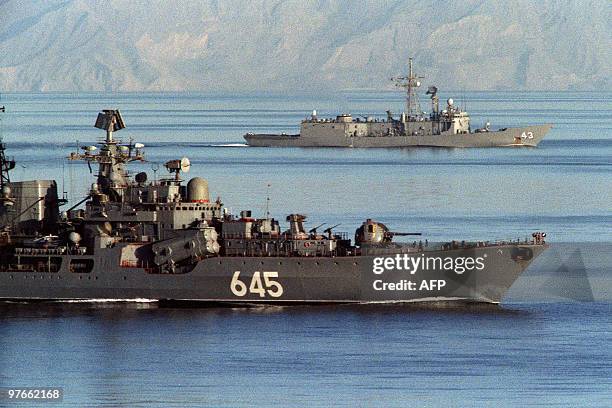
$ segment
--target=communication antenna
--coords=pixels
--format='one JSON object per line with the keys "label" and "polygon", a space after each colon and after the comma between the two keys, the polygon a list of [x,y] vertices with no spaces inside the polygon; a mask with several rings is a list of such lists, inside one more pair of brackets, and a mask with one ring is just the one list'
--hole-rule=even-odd
{"label": "communication antenna", "polygon": [[65,164],[63,160],[62,163],[62,199],[58,201],[65,203],[64,204],[68,202],[68,196],[67,192],[65,188]]}
{"label": "communication antenna", "polygon": [[[2,138],[2,118],[0,114],[0,141]],[[5,113],[5,106],[0,106],[0,113]],[[0,101],[1,99],[1,94],[0,96]]]}
{"label": "communication antenna", "polygon": [[151,167],[154,174],[154,184],[157,184],[157,181],[156,174],[159,169],[159,163],[152,163]]}
{"label": "communication antenna", "polygon": [[417,88],[421,86],[421,82],[419,80],[425,77],[414,75],[412,63],[413,58],[409,58],[409,69],[408,76],[396,77],[390,79],[396,82],[396,86],[406,88],[407,95],[406,98],[406,113],[409,119],[412,118],[420,118],[423,114],[420,105]]}
{"label": "communication antenna", "polygon": [[269,211],[270,195],[270,189],[271,185],[269,182],[267,185],[267,192],[265,208],[265,213],[266,219],[269,219],[269,215],[270,215]]}

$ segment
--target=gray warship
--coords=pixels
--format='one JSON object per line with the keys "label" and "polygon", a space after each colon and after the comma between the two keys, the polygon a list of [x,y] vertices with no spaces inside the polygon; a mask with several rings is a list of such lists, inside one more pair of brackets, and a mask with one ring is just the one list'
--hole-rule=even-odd
{"label": "gray warship", "polygon": [[344,147],[367,148],[428,147],[461,148],[474,147],[536,147],[551,128],[552,124],[546,124],[514,128],[501,128],[494,131],[488,122],[482,127],[472,131],[469,115],[450,98],[446,102],[446,108],[440,111],[437,86],[430,86],[426,93],[431,99],[432,112],[428,115],[421,110],[417,89],[421,86],[421,78],[413,73],[412,59],[409,59],[408,76],[393,78],[400,87],[406,88],[406,110],[396,118],[388,110],[386,118],[381,120],[371,117],[355,118],[350,114],[342,114],[332,118],[319,118],[314,109],[311,116],[301,122],[300,133],[295,135],[281,134],[259,134],[247,133],[244,137],[249,146],[260,147]]}
{"label": "gray warship", "polygon": [[[371,303],[382,302],[457,301],[498,303],[516,279],[547,246],[544,233],[537,232],[522,240],[502,242],[468,242],[461,240],[433,243],[415,233],[395,233],[382,223],[367,218],[355,232],[354,241],[346,233],[336,232],[337,224],[318,233],[320,226],[307,229],[305,215],[293,213],[286,216],[287,229],[282,229],[279,220],[269,217],[255,218],[248,209],[232,216],[218,199],[210,200],[207,181],[195,176],[185,184],[183,178],[191,165],[187,158],[166,161],[167,176],[150,181],[144,172],[131,175],[126,168],[131,162],[144,160],[144,145],[137,143],[122,144],[113,134],[126,126],[118,110],[105,110],[98,115],[95,126],[106,131],[105,139],[97,146],[83,146],[67,158],[98,165],[96,178],[84,199],[64,211],[66,200],[59,197],[55,180],[13,181],[10,176],[16,162],[6,157],[6,143],[0,142],[1,177],[0,193],[0,299],[26,301],[59,301],[79,299],[189,301],[231,304]],[[396,242],[395,237],[416,235],[412,242]]]}

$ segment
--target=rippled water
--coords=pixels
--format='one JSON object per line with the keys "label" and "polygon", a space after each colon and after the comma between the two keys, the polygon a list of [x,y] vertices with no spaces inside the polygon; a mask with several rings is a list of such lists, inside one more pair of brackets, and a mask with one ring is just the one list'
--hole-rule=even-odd
{"label": "rippled water", "polygon": [[236,309],[158,309],[153,306],[17,305],[0,307],[0,346],[1,367],[0,384],[64,386],[65,406],[178,406],[392,406],[397,407],[414,406],[610,406],[612,387],[610,349],[612,317],[611,303],[507,304],[504,309],[486,307],[434,310],[399,307],[311,307]]}
{"label": "rippled water", "polygon": [[[116,136],[145,143],[148,162],[134,167],[134,171],[149,170],[167,160],[187,155],[193,164],[189,176],[206,176],[212,192],[235,212],[252,207],[256,216],[263,214],[270,183],[270,212],[281,220],[290,212],[306,213],[312,225],[341,223],[340,230],[353,231],[366,217],[376,218],[398,231],[420,231],[432,240],[516,238],[544,229],[553,245],[515,285],[501,308],[481,307],[426,309],[411,307],[318,307],[235,309],[216,308],[180,309],[149,304],[0,304],[0,386],[64,386],[64,405],[243,406],[608,406],[612,405],[610,283],[612,227],[612,93],[469,93],[451,96],[464,101],[476,127],[489,120],[495,128],[549,122],[555,126],[537,149],[272,149],[239,147],[244,132],[296,132],[299,121],[315,108],[322,117],[342,112],[383,117],[385,109],[400,110],[403,102],[398,94],[383,92],[352,92],[328,97],[302,96],[174,94],[2,94],[7,109],[1,128],[10,155],[19,161],[12,179],[56,178],[74,204],[83,196],[93,179],[83,163],[67,163],[65,157],[76,145],[92,144],[104,134],[92,127],[99,109],[120,108],[128,127]],[[570,287],[584,281],[596,302],[587,302]],[[580,243],[580,262],[575,261],[573,241]],[[538,266],[558,274],[538,275]],[[559,286],[549,291],[551,279]]]}

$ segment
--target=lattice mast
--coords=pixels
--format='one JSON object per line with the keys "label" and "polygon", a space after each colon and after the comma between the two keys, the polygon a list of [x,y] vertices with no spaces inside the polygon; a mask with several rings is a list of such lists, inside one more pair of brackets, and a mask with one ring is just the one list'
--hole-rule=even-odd
{"label": "lattice mast", "polygon": [[396,82],[396,86],[406,88],[406,113],[408,120],[412,120],[420,118],[424,115],[421,109],[420,102],[418,95],[417,90],[421,85],[420,79],[423,79],[424,77],[416,75],[413,71],[412,58],[409,58],[408,67],[408,75],[406,76],[391,78]]}

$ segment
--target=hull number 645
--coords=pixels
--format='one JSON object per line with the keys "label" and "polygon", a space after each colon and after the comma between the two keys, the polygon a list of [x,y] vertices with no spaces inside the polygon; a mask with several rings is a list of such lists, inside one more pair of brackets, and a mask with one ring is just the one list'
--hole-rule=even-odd
{"label": "hull number 645", "polygon": [[[248,285],[244,281],[240,280],[240,271],[235,271],[230,284],[230,288],[233,294],[239,297],[244,297],[247,293],[258,294],[261,298],[268,296],[275,298],[282,296],[283,292],[283,286],[274,278],[278,278],[278,272],[268,271],[261,272],[255,271]],[[244,280],[248,281],[248,278]]]}

